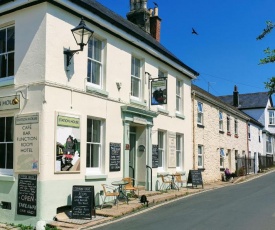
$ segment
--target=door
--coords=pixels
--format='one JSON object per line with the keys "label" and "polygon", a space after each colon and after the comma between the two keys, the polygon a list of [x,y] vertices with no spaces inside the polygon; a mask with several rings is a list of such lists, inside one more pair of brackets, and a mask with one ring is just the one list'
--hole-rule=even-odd
{"label": "door", "polygon": [[130,153],[129,158],[129,175],[130,177],[135,179],[136,167],[136,133],[134,132],[130,132],[130,148],[129,155]]}

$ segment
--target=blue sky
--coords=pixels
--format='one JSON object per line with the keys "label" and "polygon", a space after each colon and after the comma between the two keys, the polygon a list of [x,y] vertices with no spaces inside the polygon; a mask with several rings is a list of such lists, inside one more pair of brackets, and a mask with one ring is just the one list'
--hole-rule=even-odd
{"label": "blue sky", "polygon": [[[238,86],[239,93],[249,93],[266,91],[264,84],[270,78],[275,75],[275,64],[258,65],[259,59],[264,57],[263,50],[269,47],[275,50],[275,30],[269,34],[262,40],[255,40],[265,27],[265,22],[269,20],[275,21],[275,0],[269,0],[173,0],[148,0],[148,8],[154,8],[153,1],[157,3],[159,7],[159,16],[162,20],[161,25],[161,43],[187,65],[201,74],[193,83],[216,96],[233,94],[234,84]],[[97,0],[103,5],[125,18],[130,9],[129,4],[129,0]],[[199,35],[198,36],[191,34],[193,27]]]}

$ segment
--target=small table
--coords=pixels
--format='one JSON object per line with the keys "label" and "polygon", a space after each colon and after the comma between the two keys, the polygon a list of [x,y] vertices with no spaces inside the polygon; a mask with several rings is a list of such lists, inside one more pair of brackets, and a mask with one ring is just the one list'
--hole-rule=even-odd
{"label": "small table", "polygon": [[179,190],[179,188],[175,182],[175,179],[174,179],[176,175],[177,174],[169,174],[167,175],[171,176],[171,189],[175,189]]}
{"label": "small table", "polygon": [[119,180],[121,181],[115,181],[111,183],[112,185],[120,187],[118,188],[119,190],[119,194],[117,198],[120,199],[126,199],[127,205],[128,203],[128,199],[127,195],[123,192],[123,186],[127,184],[128,184],[128,182],[123,180]]}

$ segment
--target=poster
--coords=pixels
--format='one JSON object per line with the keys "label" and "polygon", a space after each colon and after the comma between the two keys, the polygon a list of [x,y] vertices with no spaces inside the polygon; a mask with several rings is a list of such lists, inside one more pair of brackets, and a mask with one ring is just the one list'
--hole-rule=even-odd
{"label": "poster", "polygon": [[80,117],[71,115],[64,115],[58,114],[57,118],[56,139],[56,155],[55,172],[64,172],[69,171],[80,172]]}
{"label": "poster", "polygon": [[167,79],[165,78],[158,78],[157,80],[153,80],[151,83],[151,105],[160,105],[167,104]]}
{"label": "poster", "polygon": [[14,142],[15,146],[15,172],[21,172],[28,173],[32,172],[39,173],[39,114],[29,114],[27,115],[20,115],[15,118],[15,138]]}

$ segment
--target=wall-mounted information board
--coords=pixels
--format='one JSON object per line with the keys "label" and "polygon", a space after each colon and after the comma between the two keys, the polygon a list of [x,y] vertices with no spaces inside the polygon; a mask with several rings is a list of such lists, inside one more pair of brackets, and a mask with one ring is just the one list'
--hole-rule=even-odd
{"label": "wall-mounted information board", "polygon": [[110,154],[109,167],[109,171],[111,172],[116,171],[120,171],[121,161],[121,144],[119,143],[110,143]]}

